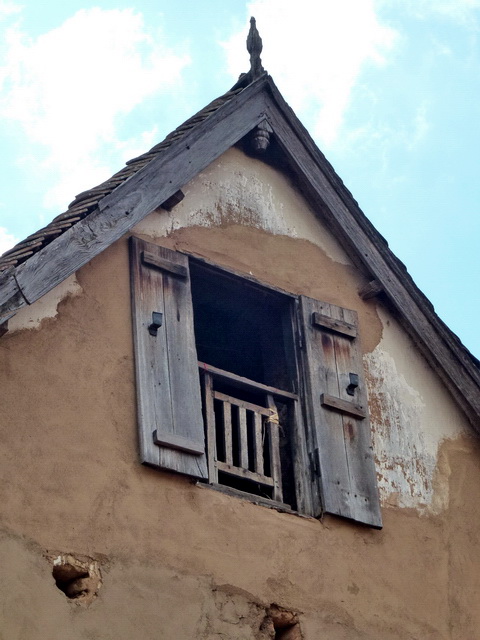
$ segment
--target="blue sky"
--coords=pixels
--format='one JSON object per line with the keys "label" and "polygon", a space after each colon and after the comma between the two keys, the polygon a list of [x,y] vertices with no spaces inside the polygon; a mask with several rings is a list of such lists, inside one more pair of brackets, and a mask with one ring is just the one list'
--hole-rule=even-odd
{"label": "blue sky", "polygon": [[480,0],[299,0],[293,5],[285,0],[204,0],[199,4],[188,0],[126,0],[23,2],[0,0],[0,131],[2,188],[0,194],[0,253],[62,212],[75,195],[112,175],[128,159],[149,148],[206,103],[229,88],[248,64],[245,39],[249,15],[255,15],[264,44],[263,62],[284,95],[375,226],[383,234],[441,317],[479,358],[480,336],[475,318],[479,316],[480,236],[479,150],[480,146]]}

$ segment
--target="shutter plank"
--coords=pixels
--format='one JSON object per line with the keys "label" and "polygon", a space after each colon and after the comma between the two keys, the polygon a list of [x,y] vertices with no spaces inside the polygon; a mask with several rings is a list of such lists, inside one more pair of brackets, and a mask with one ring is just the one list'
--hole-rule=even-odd
{"label": "shutter plank", "polygon": [[328,512],[350,517],[350,509],[348,501],[348,495],[343,489],[349,486],[349,476],[344,442],[342,414],[331,411],[328,416],[321,405],[321,393],[339,397],[339,387],[336,371],[335,350],[332,334],[320,332],[312,320],[315,311],[322,315],[331,315],[330,305],[318,302],[310,298],[302,297],[301,302],[303,314],[306,356],[307,400],[309,411],[309,421],[314,427],[313,449],[310,453],[312,465],[318,454],[320,465],[321,506],[317,500],[315,515],[320,515],[321,507]]}
{"label": "shutter plank", "polygon": [[[162,356],[166,351],[166,334],[161,330],[155,338],[148,332],[152,311],[165,312],[163,295],[157,293],[163,289],[162,273],[150,269],[146,270],[142,268],[138,242],[132,237],[131,253],[132,304],[137,390],[137,410],[138,414],[141,461],[154,466],[160,466],[160,448],[154,444],[152,434],[158,424],[171,425],[173,421],[170,398],[170,384],[167,359]],[[152,380],[158,381],[154,392],[152,392]]]}
{"label": "shutter plank", "polygon": [[[141,456],[144,463],[198,478],[207,478],[207,470],[198,367],[193,328],[193,313],[188,272],[188,257],[136,238],[131,238],[132,298]],[[163,322],[155,337],[148,330],[154,310],[163,313]],[[142,259],[142,254],[155,257],[155,266]],[[166,270],[160,267],[166,263],[176,265],[180,268]]]}
{"label": "shutter plank", "polygon": [[[323,508],[326,512],[346,517],[381,528],[381,518],[373,454],[370,439],[370,428],[368,416],[368,406],[357,327],[358,323],[356,312],[325,303],[302,297],[301,301],[306,341],[306,373],[309,383],[310,418],[315,432],[320,466],[320,480]],[[346,392],[350,382],[350,372],[359,375],[359,384],[353,397]],[[330,322],[318,322],[319,317],[330,318]],[[353,328],[346,331],[338,331],[338,326]]]}
{"label": "shutter plank", "polygon": [[[378,527],[382,525],[375,466],[368,413],[368,402],[365,379],[363,373],[363,363],[359,337],[355,340],[344,341],[338,340],[339,344],[337,348],[337,368],[340,384],[340,399],[347,402],[358,404],[367,410],[365,416],[357,418],[346,412],[343,418],[344,428],[345,446],[350,478],[350,503],[353,519],[362,522]],[[346,392],[350,381],[349,373],[355,373],[359,375],[359,385],[355,391],[353,397]],[[351,310],[342,309],[343,319],[352,324],[358,324],[357,313]]]}

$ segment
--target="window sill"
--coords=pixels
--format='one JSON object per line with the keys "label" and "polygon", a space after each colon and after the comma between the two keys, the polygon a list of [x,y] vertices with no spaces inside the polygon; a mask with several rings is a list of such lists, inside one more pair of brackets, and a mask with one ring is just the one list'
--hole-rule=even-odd
{"label": "window sill", "polygon": [[210,484],[204,482],[196,481],[195,483],[198,487],[208,489],[214,490],[220,493],[237,498],[239,498],[258,505],[275,510],[281,513],[286,513],[311,520],[317,520],[317,519],[294,510],[288,505],[284,503],[280,503],[273,500],[245,492],[223,485],[214,483]]}

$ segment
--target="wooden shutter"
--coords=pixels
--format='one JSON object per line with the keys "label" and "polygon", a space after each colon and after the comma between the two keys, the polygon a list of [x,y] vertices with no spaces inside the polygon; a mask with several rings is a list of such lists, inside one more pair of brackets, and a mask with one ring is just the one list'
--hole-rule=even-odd
{"label": "wooden shutter", "polygon": [[[193,323],[193,313],[188,262],[186,255],[131,237],[131,252],[132,302],[136,369],[138,415],[140,434],[141,459],[144,463],[198,478],[208,478],[199,377]],[[160,325],[155,329],[153,320]]]}
{"label": "wooden shutter", "polygon": [[378,528],[382,526],[374,460],[371,442],[367,398],[358,333],[358,324],[356,312],[301,296],[302,319],[304,339],[306,390],[308,419],[313,431],[310,435],[309,452],[312,467],[318,474],[322,501],[317,498],[315,510],[343,516]]}

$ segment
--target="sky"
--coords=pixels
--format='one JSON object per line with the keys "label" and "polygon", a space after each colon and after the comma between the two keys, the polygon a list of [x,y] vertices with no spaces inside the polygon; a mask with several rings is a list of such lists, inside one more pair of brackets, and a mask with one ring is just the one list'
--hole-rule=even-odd
{"label": "sky", "polygon": [[0,254],[62,213],[77,194],[100,183],[122,167],[125,161],[147,150],[212,99],[224,93],[249,66],[245,43],[249,17],[254,14],[263,42],[262,62],[282,93],[367,215],[408,269],[417,284],[434,305],[437,312],[475,356],[480,357],[480,335],[475,318],[480,316],[479,286],[480,272],[480,0],[296,0],[295,4],[284,0],[174,0],[82,0],[24,0],[0,0]]}

